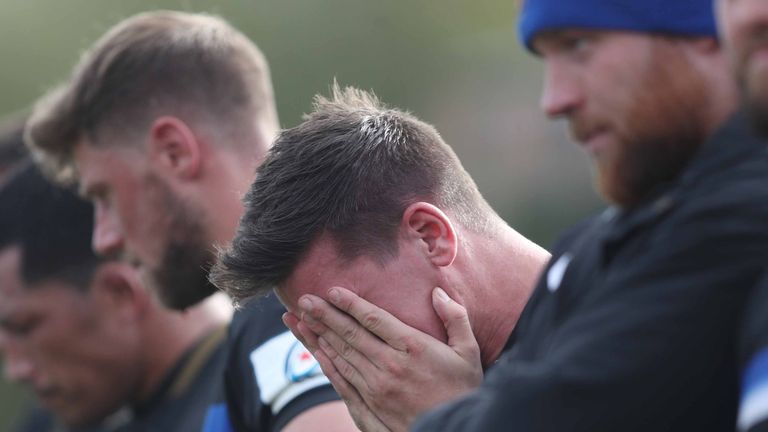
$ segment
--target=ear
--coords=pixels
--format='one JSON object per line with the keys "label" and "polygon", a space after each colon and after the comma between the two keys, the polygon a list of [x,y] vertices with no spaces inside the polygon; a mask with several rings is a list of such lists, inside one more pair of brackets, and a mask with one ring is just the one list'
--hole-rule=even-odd
{"label": "ear", "polygon": [[201,144],[196,136],[186,123],[176,117],[164,116],[156,119],[152,125],[149,138],[150,157],[163,171],[184,179],[193,178],[198,175],[201,167]]}
{"label": "ear", "polygon": [[401,227],[407,238],[421,242],[424,251],[429,260],[435,265],[441,267],[446,267],[452,264],[458,253],[458,241],[457,234],[450,220],[443,211],[431,204],[423,202],[417,202],[408,206],[403,214]]}
{"label": "ear", "polygon": [[90,286],[91,294],[101,310],[116,318],[129,322],[138,320],[145,314],[152,300],[151,295],[142,285],[141,279],[136,270],[127,264],[119,262],[109,262],[100,265],[93,278]]}

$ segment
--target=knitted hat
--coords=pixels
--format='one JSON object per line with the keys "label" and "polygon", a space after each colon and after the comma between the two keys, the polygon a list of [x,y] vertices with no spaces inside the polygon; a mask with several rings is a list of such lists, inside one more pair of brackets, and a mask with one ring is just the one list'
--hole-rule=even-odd
{"label": "knitted hat", "polygon": [[717,37],[712,0],[524,0],[523,6],[519,22],[519,35],[527,49],[533,52],[532,41],[539,32],[566,28],[575,29],[620,30],[688,36],[708,36]]}

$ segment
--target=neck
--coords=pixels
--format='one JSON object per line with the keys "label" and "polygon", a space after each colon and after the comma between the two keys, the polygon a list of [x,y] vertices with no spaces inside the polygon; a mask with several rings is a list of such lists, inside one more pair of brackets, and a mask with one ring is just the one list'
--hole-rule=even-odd
{"label": "neck", "polygon": [[199,197],[196,201],[205,207],[206,215],[216,215],[208,218],[208,238],[213,245],[223,247],[233,238],[240,218],[243,212],[242,198],[248,190],[254,178],[257,160],[254,154],[243,154],[229,150],[221,150],[211,154],[207,164],[209,171]]}
{"label": "neck", "polygon": [[469,276],[460,282],[464,288],[458,296],[468,310],[470,322],[481,350],[481,359],[484,368],[492,365],[500,355],[517,322],[520,315],[529,298],[540,273],[550,256],[548,252],[512,229],[502,222],[499,231],[491,236],[471,233],[464,236],[468,240],[461,244],[466,253],[462,254],[460,265],[464,267],[463,273]]}
{"label": "neck", "polygon": [[231,317],[232,311],[228,301],[222,293],[210,297],[198,305],[184,312],[167,311],[158,307],[151,310],[152,317],[147,320],[144,332],[143,342],[145,355],[144,360],[144,375],[138,389],[134,404],[142,403],[152,396],[167,375],[181,359],[185,353],[206,335],[227,323]]}

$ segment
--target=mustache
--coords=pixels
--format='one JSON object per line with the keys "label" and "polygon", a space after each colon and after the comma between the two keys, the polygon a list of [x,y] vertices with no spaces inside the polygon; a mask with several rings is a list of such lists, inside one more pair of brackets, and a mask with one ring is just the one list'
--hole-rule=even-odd
{"label": "mustache", "polygon": [[607,128],[602,124],[594,121],[589,121],[582,118],[574,117],[568,118],[568,126],[570,135],[575,142],[584,142],[599,132]]}
{"label": "mustache", "polygon": [[139,257],[123,248],[122,249],[109,253],[101,255],[101,258],[106,261],[117,261],[128,264],[135,269],[139,269],[141,266],[141,262]]}

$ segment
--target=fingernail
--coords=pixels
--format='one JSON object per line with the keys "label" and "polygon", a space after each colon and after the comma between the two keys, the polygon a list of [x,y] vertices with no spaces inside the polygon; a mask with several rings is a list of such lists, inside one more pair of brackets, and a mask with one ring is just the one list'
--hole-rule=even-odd
{"label": "fingernail", "polygon": [[439,287],[435,287],[435,291],[439,299],[445,302],[450,302],[451,300],[450,298],[444,290]]}
{"label": "fingernail", "polygon": [[331,288],[328,292],[329,299],[334,303],[338,303],[340,299],[340,294],[339,290],[335,288]]}
{"label": "fingernail", "polygon": [[308,311],[312,309],[312,302],[309,298],[305,296],[300,299],[298,303],[300,308],[306,311]]}
{"label": "fingernail", "polygon": [[282,316],[282,321],[287,327],[288,323],[288,319],[287,321],[288,316],[288,312],[284,312]]}

